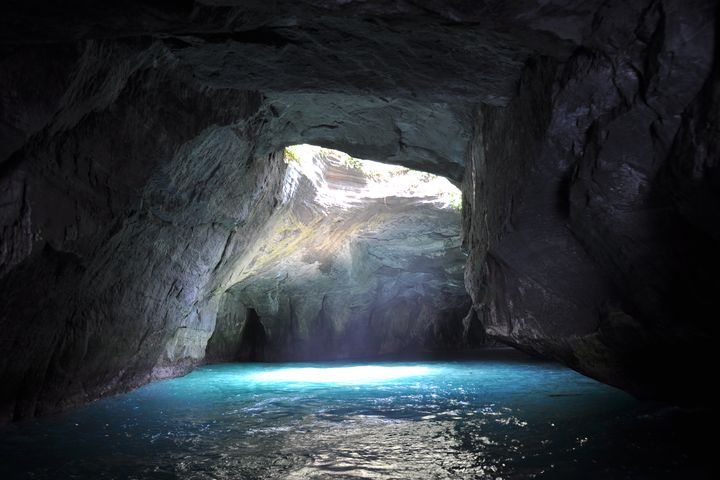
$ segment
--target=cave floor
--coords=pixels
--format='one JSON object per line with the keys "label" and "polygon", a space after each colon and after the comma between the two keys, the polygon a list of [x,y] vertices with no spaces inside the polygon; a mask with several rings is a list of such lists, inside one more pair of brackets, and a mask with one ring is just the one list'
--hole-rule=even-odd
{"label": "cave floor", "polygon": [[705,449],[695,432],[703,413],[643,402],[556,364],[534,360],[519,353],[506,352],[482,360],[252,364],[217,364],[201,368],[184,377],[151,384],[130,393],[113,397],[55,416],[10,425],[0,437],[0,478],[180,478],[184,479],[269,478],[595,478],[706,478]]}

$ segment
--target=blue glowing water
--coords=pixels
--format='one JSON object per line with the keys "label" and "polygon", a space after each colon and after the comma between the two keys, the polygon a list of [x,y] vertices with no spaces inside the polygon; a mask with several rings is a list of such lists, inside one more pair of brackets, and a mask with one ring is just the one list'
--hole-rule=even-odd
{"label": "blue glowing water", "polygon": [[0,434],[0,478],[180,479],[322,478],[581,478],[585,479],[706,477],[694,453],[686,444],[688,432],[678,427],[677,410],[644,404],[619,391],[551,363],[542,363],[515,356],[502,360],[443,362],[292,364],[226,364],[203,367],[182,378],[160,382],[56,416],[13,425]]}

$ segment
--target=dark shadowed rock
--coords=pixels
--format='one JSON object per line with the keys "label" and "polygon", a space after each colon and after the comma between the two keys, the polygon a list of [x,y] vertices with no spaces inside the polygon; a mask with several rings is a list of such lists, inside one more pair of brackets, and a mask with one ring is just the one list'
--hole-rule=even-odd
{"label": "dark shadowed rock", "polygon": [[[715,11],[710,3],[655,3],[645,6],[609,2],[597,12],[595,30],[566,62],[558,66],[550,89],[540,96],[528,93],[547,82],[547,66],[521,81],[519,95],[504,109],[482,108],[477,121],[484,136],[475,138],[476,147],[465,182],[499,184],[503,190],[483,189],[466,214],[470,224],[471,260],[468,266],[468,284],[489,334],[529,351],[555,358],[585,373],[640,395],[700,399],[704,396],[696,365],[709,363],[711,326],[706,317],[714,308],[713,292],[720,286],[713,272],[720,266],[714,229],[718,189],[713,180],[716,160],[708,160],[717,142],[715,80],[706,80],[713,62],[712,31]],[[477,221],[510,207],[511,211],[484,225]],[[524,178],[524,185],[509,192],[507,178]],[[701,141],[696,134],[695,122],[703,123]],[[497,128],[497,117],[513,126]],[[518,166],[531,155],[527,169]],[[688,201],[694,201],[693,213],[688,210]]]}

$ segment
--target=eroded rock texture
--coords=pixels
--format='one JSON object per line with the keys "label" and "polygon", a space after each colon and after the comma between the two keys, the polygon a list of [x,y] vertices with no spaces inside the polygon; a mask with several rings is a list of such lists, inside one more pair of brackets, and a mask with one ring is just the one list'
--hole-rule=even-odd
{"label": "eroded rock texture", "polygon": [[466,256],[460,250],[460,213],[436,195],[425,195],[396,185],[408,176],[400,172],[381,181],[357,168],[342,164],[338,158],[326,153],[314,156],[313,163],[300,167],[290,166],[285,182],[283,205],[278,208],[261,233],[262,239],[233,267],[234,273],[221,299],[216,328],[207,348],[207,360],[267,360],[348,358],[430,351],[450,351],[476,346],[484,340],[462,324],[471,304],[462,279]]}
{"label": "eroded rock texture", "polygon": [[233,266],[258,244],[258,236],[282,200],[283,165],[276,153],[284,145],[307,142],[341,149],[357,157],[389,161],[442,174],[463,186],[465,243],[469,257],[464,281],[474,303],[470,319],[481,322],[492,337],[557,359],[585,373],[643,395],[697,398],[701,385],[689,372],[708,360],[718,285],[718,79],[715,2],[709,0],[409,2],[308,0],[267,2],[226,0],[90,2],[5,1],[0,8],[0,322],[0,418],[7,420],[51,411],[185,370],[202,360],[226,289],[233,285]]}
{"label": "eroded rock texture", "polygon": [[[544,61],[533,67],[536,72],[522,82],[517,96],[505,109],[479,108],[465,190],[475,192],[466,216],[472,257],[467,270],[468,286],[489,334],[526,349],[553,357],[585,373],[645,396],[703,397],[696,366],[710,362],[711,316],[716,304],[712,294],[720,285],[713,272],[718,266],[716,225],[718,191],[715,179],[717,121],[712,118],[719,105],[713,95],[714,75],[705,81],[713,60],[712,5],[656,3],[648,5],[606,5],[598,10],[592,33],[567,61],[556,66],[554,76],[548,76],[552,64]],[[703,123],[703,141],[688,132]],[[510,176],[523,179],[523,186],[498,180]]]}

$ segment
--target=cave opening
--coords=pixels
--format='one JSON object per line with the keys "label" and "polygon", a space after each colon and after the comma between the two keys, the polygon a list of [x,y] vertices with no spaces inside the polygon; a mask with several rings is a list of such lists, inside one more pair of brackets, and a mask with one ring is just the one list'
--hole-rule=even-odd
{"label": "cave opening", "polygon": [[300,360],[330,360],[455,352],[480,347],[479,335],[465,336],[463,324],[472,306],[464,286],[463,273],[466,257],[461,248],[461,191],[446,178],[405,167],[356,158],[337,150],[305,144],[286,147],[283,152],[285,170],[280,201],[254,240],[255,246],[237,260],[220,300],[215,328],[208,342],[205,357],[212,360],[269,361]]}
{"label": "cave opening", "polygon": [[241,360],[252,361],[257,361],[263,359],[264,348],[267,341],[267,336],[265,328],[259,316],[254,308],[247,308],[245,314],[245,320],[241,327],[239,334],[240,339],[239,344],[238,358]]}

